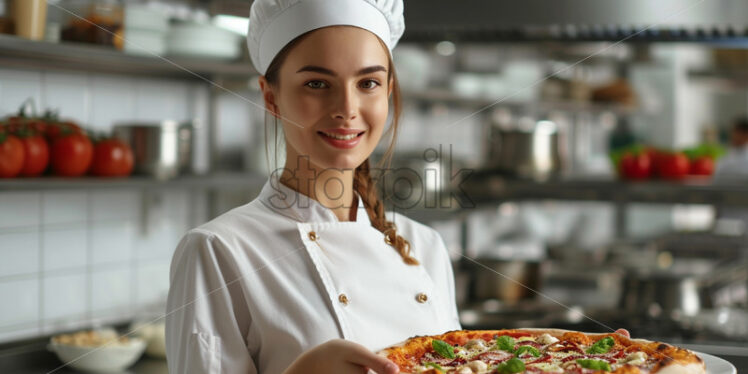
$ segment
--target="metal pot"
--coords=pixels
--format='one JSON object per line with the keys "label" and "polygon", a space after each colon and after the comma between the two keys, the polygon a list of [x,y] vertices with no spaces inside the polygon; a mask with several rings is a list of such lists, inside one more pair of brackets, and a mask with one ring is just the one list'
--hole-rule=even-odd
{"label": "metal pot", "polygon": [[192,123],[180,123],[168,120],[157,123],[135,123],[119,124],[114,127],[114,135],[129,144],[133,150],[135,160],[134,169],[135,173],[149,175],[159,179],[164,180],[176,177],[182,171],[189,170],[191,165],[192,147]]}
{"label": "metal pot", "polygon": [[630,272],[625,278],[620,300],[620,307],[633,314],[645,314],[651,317],[657,317],[661,315],[674,317],[678,314],[690,316],[696,315],[701,309],[700,280],[697,275],[690,275],[666,273],[641,274],[637,272]]}
{"label": "metal pot", "polygon": [[484,162],[484,168],[507,174],[515,177],[544,180],[556,175],[562,170],[563,162],[559,137],[560,127],[554,122],[546,120],[537,121],[530,117],[523,117],[515,121],[500,118],[495,120],[490,124],[484,148],[486,155]]}
{"label": "metal pot", "polygon": [[469,266],[472,273],[471,295],[474,300],[497,299],[511,304],[523,300],[531,299],[535,297],[533,290],[538,290],[540,286],[542,263],[538,261],[501,260],[496,259],[479,258]]}

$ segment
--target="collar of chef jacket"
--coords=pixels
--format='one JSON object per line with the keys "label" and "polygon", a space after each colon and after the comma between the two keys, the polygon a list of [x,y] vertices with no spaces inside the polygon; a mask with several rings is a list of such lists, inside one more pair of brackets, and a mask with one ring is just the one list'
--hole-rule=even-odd
{"label": "collar of chef jacket", "polygon": [[[271,177],[265,184],[260,193],[259,197],[264,204],[278,213],[300,222],[340,222],[332,210],[324,206],[320,202],[289,187],[280,182],[277,177]],[[357,192],[354,192],[357,206],[356,221],[350,221],[369,226],[371,225],[368,215],[362,200]]]}

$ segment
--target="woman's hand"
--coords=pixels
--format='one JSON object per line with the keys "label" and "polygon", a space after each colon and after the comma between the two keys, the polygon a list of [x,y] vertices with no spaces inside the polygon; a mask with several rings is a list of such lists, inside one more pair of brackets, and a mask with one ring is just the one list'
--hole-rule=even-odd
{"label": "woman's hand", "polygon": [[375,354],[360,344],[341,339],[334,339],[306,351],[300,356],[285,370],[284,374],[320,373],[363,374],[367,373],[370,369],[379,374],[394,374],[399,373],[399,368],[389,360]]}
{"label": "woman's hand", "polygon": [[622,328],[615,331],[615,333],[617,333],[626,337],[626,338],[630,338],[630,334],[628,330]]}

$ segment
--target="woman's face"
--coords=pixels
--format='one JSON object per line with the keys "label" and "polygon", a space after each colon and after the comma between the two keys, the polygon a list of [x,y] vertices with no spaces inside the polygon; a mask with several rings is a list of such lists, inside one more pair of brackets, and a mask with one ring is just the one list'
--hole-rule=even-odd
{"label": "woman's face", "polygon": [[[299,157],[308,157],[312,167],[318,171],[331,168],[342,169],[354,169],[369,157],[381,138],[388,114],[388,100],[391,86],[387,80],[389,65],[388,52],[375,35],[363,29],[347,26],[336,26],[315,30],[293,47],[280,69],[278,87],[269,87],[261,80],[266,101],[273,101],[281,118],[285,135],[287,151],[287,165],[295,165]],[[267,95],[272,91],[272,98]]]}

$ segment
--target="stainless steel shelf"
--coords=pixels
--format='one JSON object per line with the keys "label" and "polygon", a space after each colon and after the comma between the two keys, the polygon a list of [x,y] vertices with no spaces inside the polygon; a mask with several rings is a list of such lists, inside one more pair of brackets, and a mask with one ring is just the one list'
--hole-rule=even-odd
{"label": "stainless steel shelf", "polygon": [[94,71],[111,73],[180,78],[197,80],[217,75],[229,77],[248,77],[257,74],[249,61],[229,61],[193,58],[144,56],[127,54],[110,47],[68,42],[54,43],[39,41],[32,41],[13,36],[0,34],[0,66],[8,67],[82,71]]}
{"label": "stainless steel shelf", "polygon": [[705,82],[715,83],[726,87],[730,87],[738,89],[744,89],[748,84],[748,68],[744,69],[712,69],[692,70],[688,71],[688,76],[693,79]]}
{"label": "stainless steel shelf", "polygon": [[612,112],[619,115],[626,115],[636,113],[639,109],[634,106],[627,106],[616,104],[612,104],[589,102],[561,101],[541,101],[533,102],[503,101],[499,98],[470,97],[458,95],[446,90],[431,90],[427,91],[404,91],[403,96],[404,100],[412,100],[430,103],[445,103],[475,107],[495,106],[496,107],[510,107],[530,110],[549,111],[582,112]]}
{"label": "stainless steel shelf", "polygon": [[217,173],[203,176],[183,176],[171,180],[161,181],[150,177],[140,176],[134,176],[123,178],[111,178],[89,177],[72,178],[50,177],[28,178],[0,179],[0,191],[29,191],[52,190],[85,189],[164,189],[168,188],[193,189],[252,189],[259,188],[266,182],[266,177],[258,174],[240,173]]}
{"label": "stainless steel shelf", "polygon": [[718,206],[735,206],[748,207],[748,180],[735,180],[715,182],[705,181],[666,182],[662,181],[627,182],[610,179],[567,179],[563,178],[544,182],[511,179],[499,176],[474,176],[463,183],[465,193],[475,204],[496,203],[501,201],[538,199],[584,201],[607,201],[615,203],[688,204],[706,204]]}

